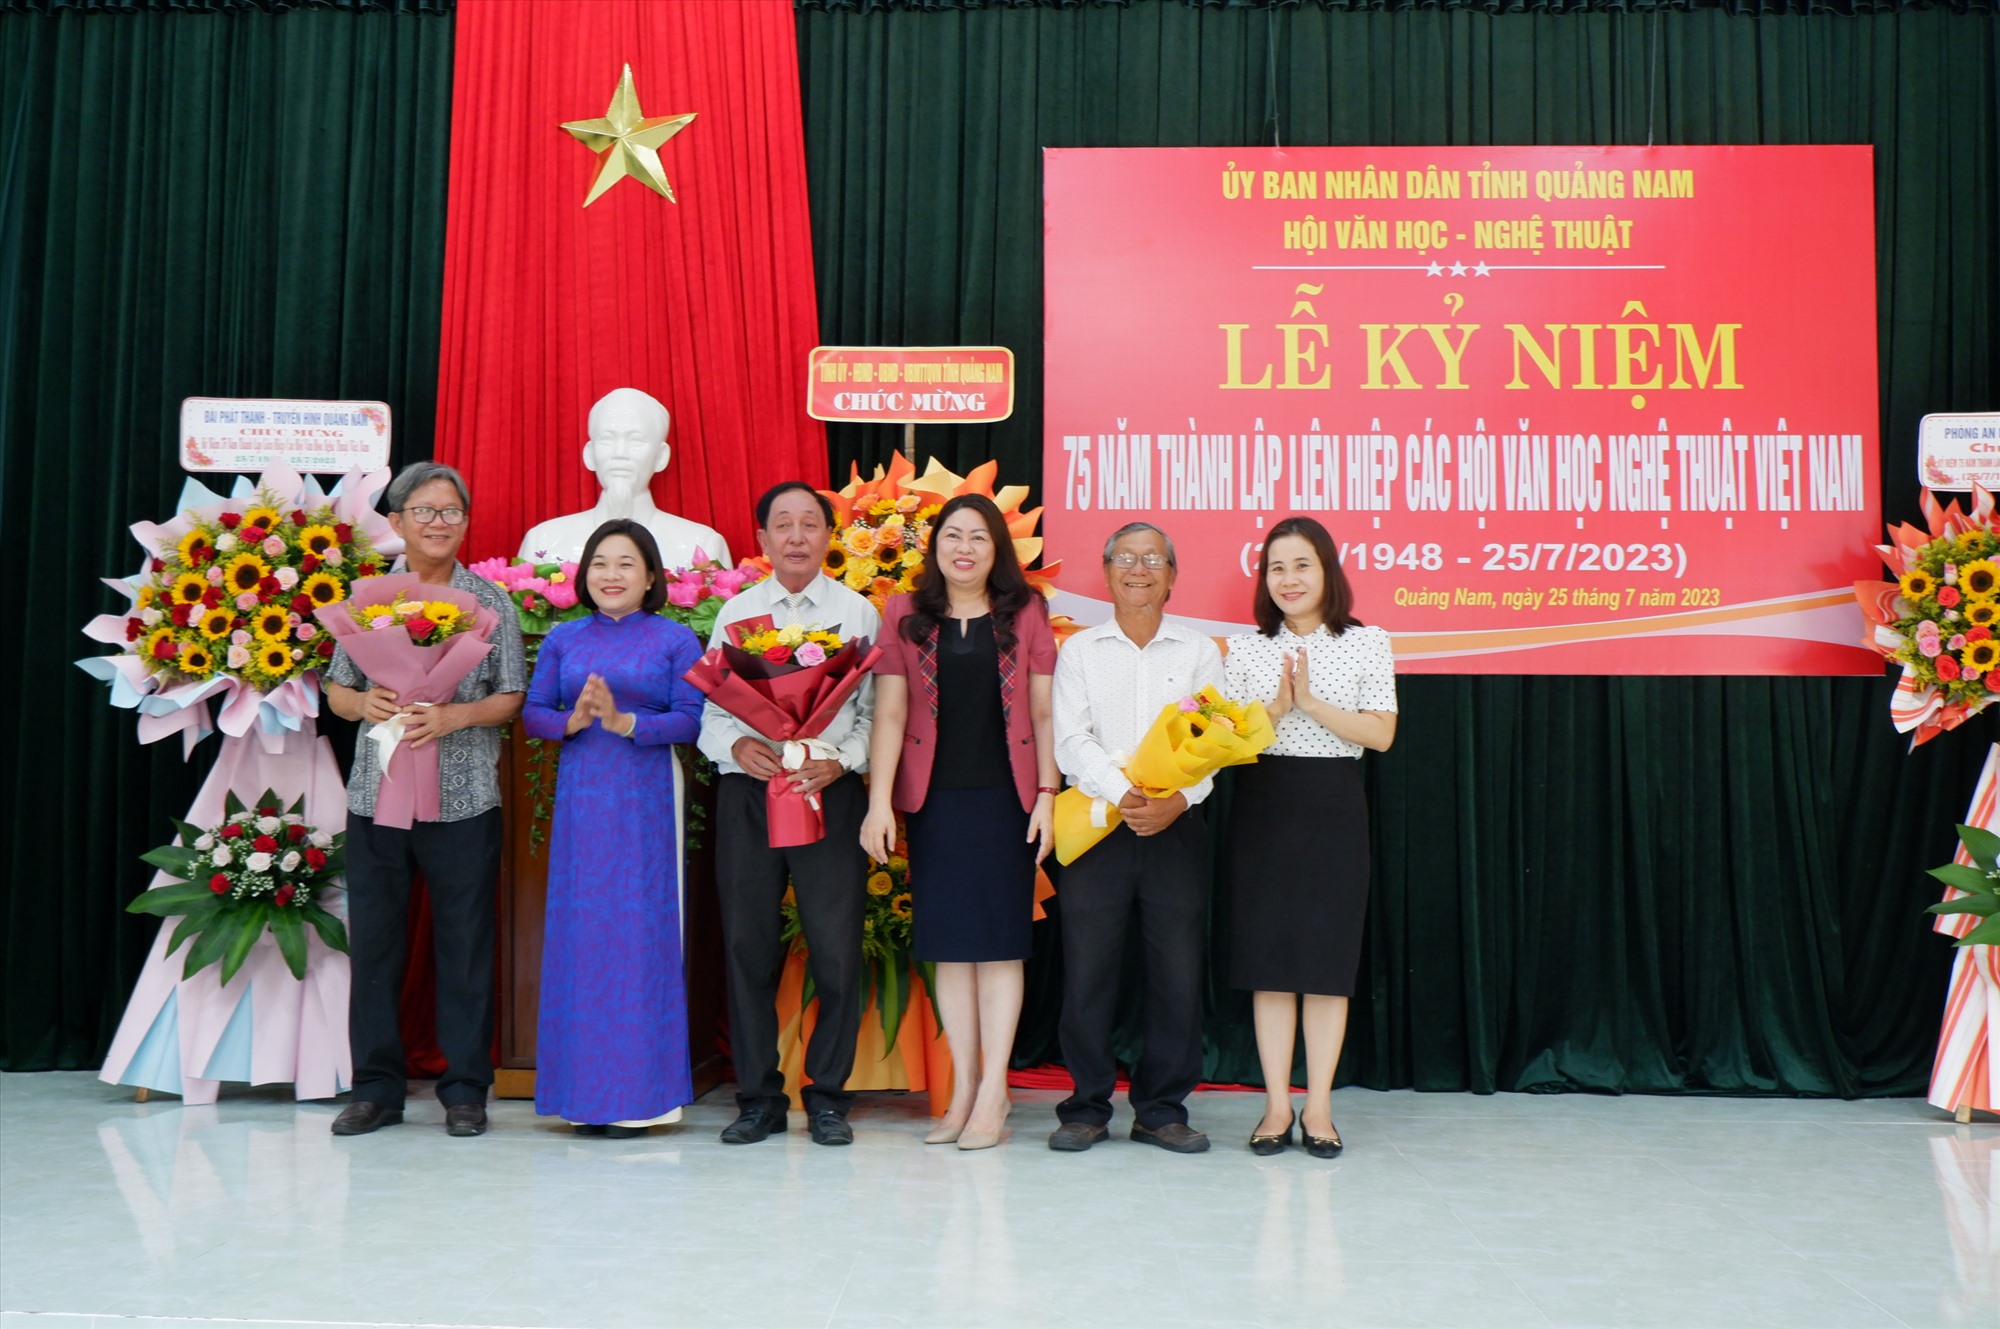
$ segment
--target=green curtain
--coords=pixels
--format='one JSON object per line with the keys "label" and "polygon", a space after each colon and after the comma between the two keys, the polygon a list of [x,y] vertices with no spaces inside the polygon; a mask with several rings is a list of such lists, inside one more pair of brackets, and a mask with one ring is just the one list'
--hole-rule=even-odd
{"label": "green curtain", "polygon": [[[1040,482],[1040,148],[1234,144],[1329,144],[1872,143],[1877,148],[1883,484],[1889,517],[1913,516],[1915,423],[1925,411],[1991,409],[2000,398],[2000,28],[1992,6],[1754,5],[1628,11],[1604,5],[1276,6],[951,4],[949,0],[801,0],[798,18],[823,339],[840,344],[1000,343],[1016,349],[1022,378],[1016,416],[998,426],[918,429],[917,449],[961,470],[991,456],[1009,482]],[[1909,755],[1888,724],[1886,679],[1405,678],[1397,746],[1369,763],[1376,867],[1369,939],[1342,1078],[1377,1087],[1864,1095],[1918,1093],[1927,1081],[1950,951],[1920,911],[1938,892],[1921,869],[1945,861],[1995,726],[1982,720]],[[1259,1083],[1246,997],[1216,985],[1210,990],[1208,1078]],[[1016,1060],[1055,1060],[1059,964],[1044,923]],[[836,474],[885,461],[900,429],[830,425]],[[1210,818],[1227,836],[1227,789]],[[1137,1051],[1129,1018],[1120,1053]]]}
{"label": "green curtain", "polygon": [[141,748],[133,724],[72,661],[103,650],[78,632],[89,617],[124,603],[96,579],[140,566],[128,523],[171,516],[184,484],[174,449],[179,401],[191,395],[385,399],[393,408],[397,462],[429,455],[434,414],[452,49],[450,17],[370,6],[285,8],[209,3],[205,14],[128,5],[125,12],[0,13],[0,379],[0,519],[23,612],[0,660],[0,759],[9,829],[0,848],[0,971],[5,973],[0,1070],[98,1066],[155,927],[121,911],[150,875],[137,856],[167,837],[215,753],[211,738],[185,763],[175,742]]}

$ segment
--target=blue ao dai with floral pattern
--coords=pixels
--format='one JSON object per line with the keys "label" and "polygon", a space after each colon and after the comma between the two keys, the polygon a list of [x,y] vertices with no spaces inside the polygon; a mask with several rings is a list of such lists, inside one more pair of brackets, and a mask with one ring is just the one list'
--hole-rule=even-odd
{"label": "blue ao dai with floral pattern", "polygon": [[[701,643],[688,628],[654,614],[636,611],[616,620],[602,613],[554,627],[540,649],[522,716],[529,736],[561,744],[549,862],[537,1052],[536,1111],[590,1124],[648,1121],[692,1101],[679,906],[680,870],[673,799],[672,744],[695,740],[704,697],[682,677],[701,654]],[[627,739],[596,723],[565,739],[565,723],[592,673],[602,676],[620,711],[637,716],[637,730]]]}

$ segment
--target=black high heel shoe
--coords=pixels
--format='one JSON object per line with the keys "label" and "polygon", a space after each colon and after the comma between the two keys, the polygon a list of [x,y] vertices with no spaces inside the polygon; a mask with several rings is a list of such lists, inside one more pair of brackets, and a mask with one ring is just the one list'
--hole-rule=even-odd
{"label": "black high heel shoe", "polygon": [[1344,1145],[1336,1127],[1331,1137],[1318,1137],[1304,1132],[1301,1126],[1306,1151],[1311,1157],[1329,1159],[1338,1157],[1342,1152]]}
{"label": "black high heel shoe", "polygon": [[1282,1133],[1265,1135],[1253,1134],[1248,1143],[1250,1150],[1255,1154],[1261,1156],[1275,1156],[1291,1145],[1293,1132],[1297,1119],[1295,1114]]}

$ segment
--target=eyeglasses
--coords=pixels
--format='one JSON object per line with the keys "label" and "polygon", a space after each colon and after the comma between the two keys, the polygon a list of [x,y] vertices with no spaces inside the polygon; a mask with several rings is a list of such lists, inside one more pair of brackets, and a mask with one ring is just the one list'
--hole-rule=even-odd
{"label": "eyeglasses", "polygon": [[445,525],[454,526],[463,522],[467,514],[465,509],[456,507],[437,508],[426,505],[410,506],[400,510],[403,514],[420,524],[427,525],[435,521],[442,521]]}
{"label": "eyeglasses", "polygon": [[1107,562],[1122,569],[1130,569],[1142,563],[1149,569],[1158,569],[1169,566],[1170,560],[1166,555],[1155,552],[1149,552],[1142,555],[1137,555],[1130,552],[1121,552],[1111,556]]}

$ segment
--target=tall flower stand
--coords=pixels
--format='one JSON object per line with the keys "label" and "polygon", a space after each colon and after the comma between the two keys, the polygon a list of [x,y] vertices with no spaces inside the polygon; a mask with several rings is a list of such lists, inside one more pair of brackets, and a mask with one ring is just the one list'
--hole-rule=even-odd
{"label": "tall flower stand", "polygon": [[[326,946],[312,929],[307,930],[308,962],[304,979],[294,978],[269,933],[259,939],[230,983],[219,982],[219,965],[207,966],[190,979],[181,976],[189,948],[167,956],[167,941],[179,918],[163,920],[98,1078],[108,1083],[179,1095],[189,1105],[214,1103],[222,1081],[293,1084],[297,1099],[330,1098],[349,1087],[353,1070],[346,1026],[351,973],[347,956]],[[307,714],[297,730],[266,732],[260,723],[242,735],[224,734],[220,754],[184,819],[201,828],[223,821],[228,792],[249,806],[268,788],[288,804],[303,797],[305,821],[330,834],[346,829],[346,792],[330,745]],[[334,913],[345,913],[338,896],[325,901]],[[174,880],[156,873],[149,890]]]}
{"label": "tall flower stand", "polygon": [[[1995,1086],[1996,1068],[2000,1068],[2000,948],[1983,945],[1957,948],[1928,1096],[1929,1104],[1952,1113],[1959,1122],[1970,1122],[1972,1111],[2000,1112]],[[1965,819],[1966,824],[2000,833],[2000,743],[1991,746]],[[1935,931],[1961,938],[1981,921],[1971,914],[1947,914],[1936,917]],[[1970,864],[1971,858],[1960,844],[1954,862]],[[1950,900],[1962,893],[1948,889],[1944,898]]]}
{"label": "tall flower stand", "polygon": [[[853,1068],[844,1087],[849,1090],[903,1090],[928,1092],[929,1114],[938,1118],[948,1110],[953,1090],[953,1070],[948,1044],[943,1037],[922,979],[913,967],[903,980],[908,984],[909,1002],[892,1045],[885,1041],[877,999],[871,996],[861,1021]],[[781,976],[777,1001],[780,1065],[787,1095],[795,1109],[801,1107],[805,1051],[817,1024],[818,1000],[802,1006],[806,966],[805,954],[796,948],[788,954]]]}

